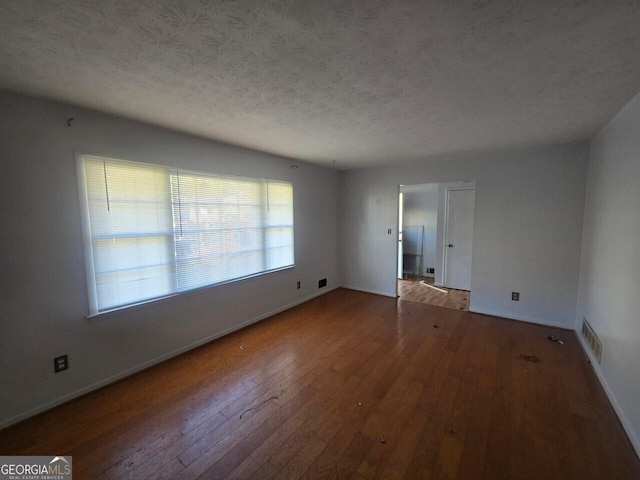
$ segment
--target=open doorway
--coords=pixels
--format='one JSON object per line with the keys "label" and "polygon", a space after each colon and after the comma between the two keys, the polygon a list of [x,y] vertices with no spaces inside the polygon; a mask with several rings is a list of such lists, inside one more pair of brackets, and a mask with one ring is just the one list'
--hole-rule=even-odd
{"label": "open doorway", "polygon": [[419,302],[461,310],[469,310],[471,283],[471,266],[473,235],[473,222],[475,206],[475,182],[456,182],[454,183],[433,183],[417,185],[403,185],[399,186],[398,209],[398,253],[397,286],[398,296],[405,300]]}

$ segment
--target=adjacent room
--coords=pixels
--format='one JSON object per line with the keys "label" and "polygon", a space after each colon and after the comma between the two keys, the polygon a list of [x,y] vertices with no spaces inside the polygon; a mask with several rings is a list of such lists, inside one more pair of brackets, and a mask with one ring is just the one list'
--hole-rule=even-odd
{"label": "adjacent room", "polygon": [[406,300],[460,310],[468,311],[470,294],[473,248],[473,221],[475,208],[475,183],[470,181],[463,181],[440,184],[400,185],[398,206],[398,297]]}
{"label": "adjacent room", "polygon": [[0,464],[12,456],[48,456],[71,467],[76,479],[243,478],[562,478],[567,479],[640,478],[640,213],[640,4],[636,1],[463,1],[361,0],[314,2],[298,0],[1,1],[0,8],[0,141],[2,221],[0,232]]}

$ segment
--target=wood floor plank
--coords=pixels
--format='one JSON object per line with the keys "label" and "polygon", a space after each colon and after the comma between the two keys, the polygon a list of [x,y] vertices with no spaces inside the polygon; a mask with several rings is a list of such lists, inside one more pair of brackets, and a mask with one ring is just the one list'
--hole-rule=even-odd
{"label": "wood floor plank", "polygon": [[400,480],[406,478],[406,472],[416,451],[420,446],[420,438],[429,419],[429,414],[425,411],[419,408],[415,408],[409,420],[396,440],[395,445],[390,444],[389,448],[392,450],[378,476],[380,478]]}
{"label": "wood floor plank", "polygon": [[366,404],[346,421],[332,439],[328,441],[327,446],[310,466],[305,476],[310,479],[339,479],[350,478],[358,468],[372,444],[376,440],[362,434],[360,430],[375,404]]}
{"label": "wood floor plank", "polygon": [[302,426],[303,421],[295,416],[290,416],[287,420],[266,439],[259,447],[255,449],[242,460],[230,473],[226,478],[230,480],[236,479],[253,478],[255,473],[261,466],[264,462],[264,459],[269,457],[296,431]]}
{"label": "wood floor plank", "polygon": [[226,429],[227,418],[218,413],[204,422],[198,427],[185,434],[175,430],[169,430],[165,436],[160,438],[160,441],[155,440],[147,444],[141,443],[139,450],[117,462],[106,470],[111,479],[143,478],[152,474],[174,460],[181,450],[205,438],[215,437],[218,433]]}
{"label": "wood floor plank", "polygon": [[235,429],[225,435],[221,438],[205,438],[186,449],[178,455],[179,459],[186,467],[182,474],[189,478],[196,478],[208,471],[210,467],[223,457],[247,436],[262,425],[266,423],[268,419],[281,408],[274,403],[269,401],[262,409],[248,413],[246,417],[239,421]]}
{"label": "wood floor plank", "polygon": [[[22,455],[55,453],[73,455],[75,480],[259,478],[355,479],[390,478],[530,479],[548,478],[589,480],[640,478],[640,463],[623,431],[606,396],[580,346],[574,332],[353,291],[338,289],[45,413],[0,431],[0,454]],[[549,334],[563,338],[564,345],[546,339]]]}
{"label": "wood floor plank", "polygon": [[[229,449],[225,455],[211,465],[200,477],[209,479],[217,479],[226,478],[247,458],[262,447],[269,438],[290,420],[297,419],[294,414],[316,391],[309,385],[307,388],[291,399],[265,421],[261,426],[244,435],[241,441]],[[300,428],[303,422],[299,420],[288,424],[287,430],[281,432],[280,436],[276,437],[282,439],[288,438],[292,432]],[[273,443],[273,439],[262,449],[266,452]],[[284,432],[289,432],[288,436]]]}
{"label": "wood floor plank", "polygon": [[471,408],[466,434],[465,445],[459,470],[459,477],[472,480],[483,476],[486,449],[488,434],[491,428],[491,418],[490,414],[493,397],[494,373],[498,360],[498,347],[494,344],[484,343],[483,354],[476,383],[475,399]]}
{"label": "wood floor plank", "polygon": [[358,403],[365,401],[370,405],[373,400],[367,396],[362,385],[362,381],[356,377],[352,376],[345,382],[343,387],[324,403],[320,412],[312,418],[307,421],[307,425],[312,428],[318,438],[326,442],[330,442],[334,437],[341,427],[350,416],[358,413]]}
{"label": "wood floor plank", "polygon": [[423,385],[400,378],[391,388],[386,396],[378,405],[362,429],[362,433],[373,440],[371,447],[358,469],[359,473],[366,478],[375,478],[379,476],[393,451],[393,446],[397,445],[404,434],[405,429],[412,416],[423,389]]}
{"label": "wood floor plank", "polygon": [[267,463],[274,467],[279,474],[286,466],[298,453],[306,445],[310,442],[318,440],[315,436],[315,434],[305,421],[302,426],[295,431],[286,441],[281,444],[280,448],[269,456]]}
{"label": "wood floor plank", "polygon": [[275,478],[279,480],[296,480],[303,477],[312,463],[321,453],[326,447],[326,443],[312,436],[309,441],[304,445],[279,473]]}
{"label": "wood floor plank", "polygon": [[436,463],[444,438],[448,435],[447,422],[456,397],[460,387],[460,379],[456,377],[446,376],[441,379],[434,395],[429,395],[428,401],[423,403],[423,407],[430,417],[420,440],[420,447],[409,466],[407,474],[409,478],[428,478],[435,470]]}

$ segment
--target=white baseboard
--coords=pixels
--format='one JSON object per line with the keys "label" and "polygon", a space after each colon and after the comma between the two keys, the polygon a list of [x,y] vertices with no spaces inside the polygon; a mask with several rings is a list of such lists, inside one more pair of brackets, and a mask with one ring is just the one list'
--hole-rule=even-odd
{"label": "white baseboard", "polygon": [[574,330],[573,325],[564,324],[555,322],[553,322],[520,316],[511,315],[500,312],[498,312],[474,308],[473,310],[468,310],[472,313],[477,313],[487,315],[514,320],[554,327],[563,329],[568,330]]}
{"label": "white baseboard", "polygon": [[395,294],[392,293],[379,291],[360,288],[351,286],[343,285],[342,288],[357,291],[379,295],[393,298],[397,298]]}
{"label": "white baseboard", "polygon": [[630,422],[627,418],[616,397],[605,378],[603,373],[597,360],[593,355],[589,347],[586,343],[579,330],[576,330],[576,335],[583,350],[590,361],[594,371],[608,398],[620,422],[628,437],[631,444],[635,451],[637,456],[640,457],[640,441]]}
{"label": "white baseboard", "polygon": [[339,285],[331,288],[320,291],[264,314],[260,315],[242,323],[211,335],[166,354],[102,380],[85,387],[81,388],[24,412],[4,420],[0,421],[0,430],[11,425],[48,410],[81,396],[139,372],[174,357],[238,330],[294,307],[305,302],[341,287]]}

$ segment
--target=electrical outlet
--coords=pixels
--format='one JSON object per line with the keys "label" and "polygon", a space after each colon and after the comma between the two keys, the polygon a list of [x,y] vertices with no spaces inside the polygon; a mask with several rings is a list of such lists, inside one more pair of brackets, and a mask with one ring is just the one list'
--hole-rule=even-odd
{"label": "electrical outlet", "polygon": [[519,301],[519,297],[520,293],[518,292],[512,292],[512,301]]}
{"label": "electrical outlet", "polygon": [[297,289],[300,289],[301,287],[301,282],[299,281],[297,281]]}
{"label": "electrical outlet", "polygon": [[69,367],[68,359],[68,355],[61,355],[63,356],[55,357],[54,360],[54,372],[57,373],[68,369]]}
{"label": "electrical outlet", "polygon": [[318,288],[322,288],[327,286],[327,279],[325,278],[320,280],[319,280],[318,284]]}

